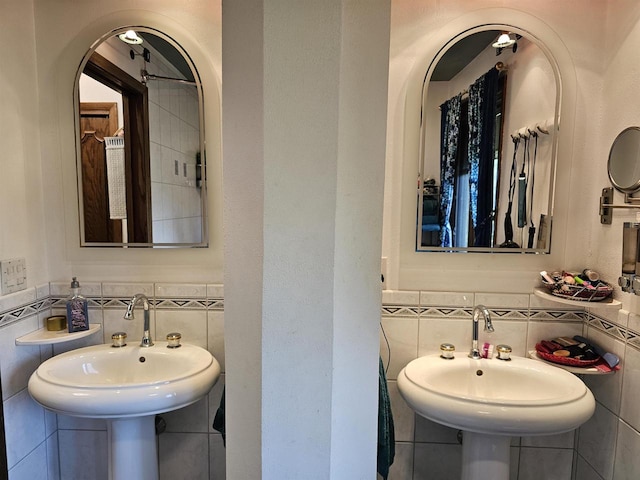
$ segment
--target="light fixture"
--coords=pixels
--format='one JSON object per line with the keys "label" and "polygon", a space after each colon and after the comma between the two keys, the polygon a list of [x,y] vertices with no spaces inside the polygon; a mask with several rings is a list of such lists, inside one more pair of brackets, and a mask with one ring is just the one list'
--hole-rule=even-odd
{"label": "light fixture", "polygon": [[511,46],[514,54],[517,50],[517,41],[520,37],[514,33],[508,32],[502,32],[498,37],[492,45],[492,47],[496,49],[496,56],[498,56],[502,53],[503,49]]}
{"label": "light fixture", "polygon": [[130,44],[139,44],[143,43],[143,39],[137,35],[137,33],[133,30],[129,30],[124,33],[118,35],[119,38],[124,42]]}
{"label": "light fixture", "polygon": [[505,48],[512,45],[516,43],[516,35],[512,33],[503,32],[492,45],[493,48]]}

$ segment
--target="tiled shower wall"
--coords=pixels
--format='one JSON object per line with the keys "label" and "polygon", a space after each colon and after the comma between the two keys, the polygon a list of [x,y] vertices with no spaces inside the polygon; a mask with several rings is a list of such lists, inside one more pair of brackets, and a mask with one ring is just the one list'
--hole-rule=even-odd
{"label": "tiled shower wall", "polygon": [[490,334],[480,331],[480,342],[511,344],[515,355],[524,356],[539,340],[581,334],[620,356],[622,369],[613,375],[582,376],[598,401],[595,415],[577,431],[553,436],[513,438],[511,453],[511,480],[637,480],[640,476],[640,409],[636,400],[640,395],[640,333],[640,317],[612,307],[588,305],[588,309],[566,305],[525,294],[492,294],[449,292],[384,291],[383,298],[381,353],[385,365],[389,365],[387,374],[395,425],[396,443],[396,457],[390,473],[390,480],[460,479],[461,467],[461,449],[457,430],[439,425],[415,414],[404,402],[397,389],[397,375],[404,366],[416,357],[438,352],[441,342],[453,343],[458,351],[468,351],[471,345],[472,311],[475,305],[484,304],[491,312],[495,332]]}
{"label": "tiled shower wall", "polygon": [[[159,80],[153,80],[148,82],[149,96],[149,130],[151,154],[151,178],[153,222],[153,241],[157,243],[176,242],[199,243],[202,238],[202,192],[196,181],[196,157],[200,149],[199,104],[198,95],[195,87]],[[176,73],[158,61],[148,67],[151,74],[169,77],[176,77]]]}
{"label": "tiled shower wall", "polygon": [[[389,364],[388,377],[396,430],[397,450],[390,480],[454,479],[459,477],[461,453],[456,431],[416,416],[406,405],[397,391],[396,378],[401,368],[416,357],[437,351],[441,342],[451,342],[462,352],[470,348],[472,308],[479,303],[490,308],[496,332],[480,336],[481,341],[511,344],[516,355],[524,355],[538,340],[563,335],[583,334],[622,357],[622,369],[613,375],[583,377],[598,401],[595,415],[577,432],[548,437],[515,438],[512,444],[512,479],[578,480],[620,480],[640,478],[640,432],[640,412],[636,400],[640,393],[640,317],[611,307],[581,309],[546,301],[532,295],[429,292],[383,292],[381,352],[385,364]],[[0,298],[0,366],[10,479],[107,479],[106,429],[103,421],[76,419],[47,412],[32,401],[26,389],[28,378],[42,361],[61,351],[109,341],[114,331],[126,331],[132,340],[142,333],[141,314],[132,323],[122,319],[126,303],[134,293],[145,293],[152,301],[152,332],[158,340],[171,331],[181,331],[184,341],[207,347],[221,363],[223,375],[207,398],[187,408],[164,415],[168,429],[158,437],[161,478],[225,479],[224,449],[220,435],[210,428],[224,383],[224,352],[223,291],[220,285],[82,282],[83,292],[90,300],[90,321],[104,325],[100,333],[56,347],[15,346],[15,339],[40,327],[46,316],[62,312],[68,283],[53,283]]]}

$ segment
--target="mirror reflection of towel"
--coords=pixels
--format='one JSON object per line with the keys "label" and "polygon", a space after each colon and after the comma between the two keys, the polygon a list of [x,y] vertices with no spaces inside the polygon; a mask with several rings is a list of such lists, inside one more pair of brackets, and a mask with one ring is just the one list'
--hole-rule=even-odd
{"label": "mirror reflection of towel", "polygon": [[125,162],[124,145],[124,138],[120,137],[105,137],[107,176],[110,219],[127,219],[126,202]]}

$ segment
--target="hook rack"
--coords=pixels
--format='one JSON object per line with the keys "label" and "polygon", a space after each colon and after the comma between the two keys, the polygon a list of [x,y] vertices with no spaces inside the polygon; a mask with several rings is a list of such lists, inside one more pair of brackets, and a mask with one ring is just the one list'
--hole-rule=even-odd
{"label": "hook rack", "polygon": [[627,193],[625,195],[624,202],[629,205],[617,205],[613,204],[613,187],[602,188],[602,193],[600,198],[599,211],[601,224],[612,224],[612,219],[613,209],[640,209],[640,198],[636,198]]}

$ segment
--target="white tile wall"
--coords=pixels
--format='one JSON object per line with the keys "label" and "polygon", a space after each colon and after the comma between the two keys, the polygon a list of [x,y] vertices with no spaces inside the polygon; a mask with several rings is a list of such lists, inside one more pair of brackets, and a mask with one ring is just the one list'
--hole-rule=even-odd
{"label": "white tile wall", "polygon": [[[439,351],[439,345],[444,342],[454,343],[458,351],[467,351],[471,342],[471,315],[473,306],[482,303],[489,307],[492,314],[495,332],[491,334],[480,333],[480,342],[510,343],[516,355],[525,355],[539,340],[563,336],[583,335],[620,356],[625,364],[620,372],[612,375],[587,377],[586,381],[599,403],[595,416],[578,431],[552,436],[513,438],[512,443],[511,478],[520,480],[545,478],[554,480],[640,478],[627,475],[626,470],[632,471],[640,462],[633,457],[631,467],[620,467],[613,478],[614,462],[622,462],[625,452],[616,450],[616,437],[619,433],[617,413],[621,403],[628,405],[626,412],[630,422],[634,422],[638,411],[633,402],[640,393],[636,391],[636,369],[640,372],[640,352],[627,346],[617,327],[606,332],[589,324],[585,308],[559,304],[531,295],[446,292],[417,292],[401,292],[383,292],[383,326],[391,346],[391,361],[388,375],[390,392],[399,450],[390,474],[390,480],[424,480],[432,478],[458,478],[460,454],[456,430],[436,424],[416,415],[407,407],[398,391],[395,381],[401,368],[416,357]],[[615,309],[589,306],[588,310],[604,320],[626,329],[628,315]],[[633,441],[640,440],[640,433],[631,424],[623,423],[626,429],[624,433]],[[386,361],[389,356],[384,339],[381,334],[381,356]],[[574,477],[573,459],[577,452],[575,471],[581,473]]]}
{"label": "white tile wall", "polygon": [[[112,333],[118,330],[128,331],[132,340],[137,342],[142,333],[142,312],[136,311],[136,321],[124,321],[125,304],[135,293],[144,292],[152,303],[152,334],[162,336],[169,331],[181,331],[185,342],[200,344],[211,351],[219,360],[224,371],[223,325],[224,321],[221,297],[222,285],[188,284],[162,284],[127,282],[117,283],[85,282],[81,281],[83,292],[90,300],[90,322],[104,325],[100,333],[64,344],[40,347],[16,346],[15,339],[42,326],[44,317],[52,313],[64,313],[64,299],[68,293],[68,282],[57,282],[13,295],[1,297],[0,325],[0,366],[3,383],[3,403],[10,474],[10,479],[107,479],[107,431],[105,420],[77,418],[52,414],[33,402],[26,389],[28,378],[42,361],[54,354],[92,344],[109,342]],[[179,466],[182,457],[187,458],[186,466],[194,464],[194,470],[176,469],[174,462],[161,462],[161,478],[199,478],[217,480],[224,479],[224,449],[220,433],[211,428],[213,417],[219,405],[224,382],[223,378],[210,395],[194,405],[170,414],[165,441],[160,436],[161,448],[176,452]],[[36,300],[36,291],[44,300],[40,314],[23,306]],[[175,476],[175,471],[191,473],[187,477]],[[193,463],[190,456],[195,451],[199,460]],[[18,313],[31,311],[24,319]]]}
{"label": "white tile wall", "polygon": [[[481,338],[495,343],[510,343],[518,353],[533,346],[538,339],[581,333],[622,357],[622,370],[613,375],[586,378],[598,402],[596,415],[579,430],[576,443],[572,432],[556,436],[513,439],[511,479],[545,478],[570,480],[575,451],[575,479],[639,479],[640,462],[635,453],[640,447],[636,399],[639,392],[640,353],[621,332],[636,321],[623,312],[607,309],[588,309],[605,323],[589,322],[580,308],[575,315],[566,306],[542,305],[545,301],[532,296],[527,303],[522,295],[489,295],[453,292],[385,292],[382,323],[391,347],[390,356],[383,335],[379,344],[385,365],[390,360],[388,380],[396,429],[396,458],[390,474],[390,480],[420,480],[430,478],[456,478],[459,473],[460,453],[456,430],[441,426],[416,416],[400,397],[395,380],[402,367],[417,356],[436,351],[442,341],[454,342],[463,351],[470,345],[470,309],[480,300],[488,304],[494,315],[495,334]],[[142,331],[141,313],[135,321],[123,321],[124,304],[134,293],[145,292],[152,301],[152,332],[158,339],[170,330],[181,330],[185,341],[193,340],[209,349],[220,361],[224,373],[223,285],[80,282],[91,295],[90,321],[104,324],[102,333],[63,346],[49,347],[15,347],[14,338],[39,327],[47,314],[62,311],[62,304],[55,301],[68,295],[67,281],[0,298],[0,370],[3,382],[3,401],[12,479],[106,478],[106,426],[104,421],[58,416],[45,411],[31,400],[26,390],[28,377],[41,361],[66,349],[108,341],[115,330],[126,330],[136,342]],[[224,375],[205,399],[191,406],[165,415],[168,430],[159,437],[161,456],[161,478],[179,478],[188,472],[189,478],[225,479],[224,448],[221,435],[210,427],[222,394]],[[45,303],[39,313],[17,318],[6,314],[40,298],[47,298],[51,292],[53,305]],[[87,467],[86,456],[89,450],[94,461]]]}

